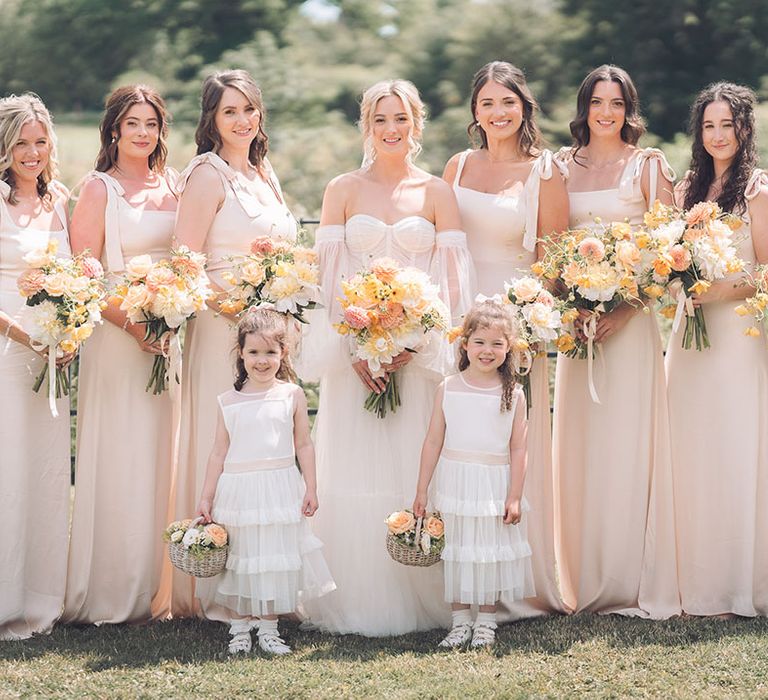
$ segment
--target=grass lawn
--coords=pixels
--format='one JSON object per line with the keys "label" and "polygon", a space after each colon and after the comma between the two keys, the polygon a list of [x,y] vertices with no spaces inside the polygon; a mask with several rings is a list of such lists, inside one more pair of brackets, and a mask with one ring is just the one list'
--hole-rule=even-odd
{"label": "grass lawn", "polygon": [[711,620],[690,619],[662,622],[584,615],[531,620],[499,628],[496,647],[490,652],[435,652],[441,631],[374,640],[351,636],[336,637],[298,630],[295,623],[280,623],[295,653],[287,658],[267,658],[256,650],[246,657],[229,658],[225,650],[228,637],[225,625],[195,620],[182,620],[145,626],[58,627],[51,636],[15,643],[0,643],[0,697],[64,697],[343,698],[375,697],[398,698],[649,697],[677,698],[768,697],[768,619]]}

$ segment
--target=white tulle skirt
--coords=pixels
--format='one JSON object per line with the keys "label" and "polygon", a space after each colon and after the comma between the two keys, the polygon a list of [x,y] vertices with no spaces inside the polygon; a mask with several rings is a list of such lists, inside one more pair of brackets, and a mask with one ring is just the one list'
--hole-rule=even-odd
{"label": "white tulle skirt", "polygon": [[[531,550],[527,537],[527,519],[524,515],[519,525],[505,525],[503,521],[509,478],[509,465],[490,465],[456,461],[441,456],[433,479],[431,502],[441,512],[445,526],[446,545],[443,551],[445,600],[451,603],[495,605],[503,594],[506,600],[517,600],[535,595],[531,558]],[[523,500],[522,509],[525,514],[529,509],[527,502]]]}
{"label": "white tulle skirt", "polygon": [[208,589],[213,602],[241,616],[256,616],[293,613],[304,600],[324,595],[334,589],[335,585],[321,552],[322,542],[312,534],[307,520],[300,513],[305,486],[296,467],[279,469],[221,473],[217,486],[212,514],[215,521],[225,526],[229,535],[230,548],[225,569]]}

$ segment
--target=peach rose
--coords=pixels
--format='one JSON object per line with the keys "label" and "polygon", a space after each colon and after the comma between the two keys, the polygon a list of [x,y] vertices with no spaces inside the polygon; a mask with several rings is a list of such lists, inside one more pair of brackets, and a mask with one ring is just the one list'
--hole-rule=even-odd
{"label": "peach rose", "polygon": [[379,324],[383,329],[387,330],[397,326],[404,319],[404,308],[401,303],[393,302],[389,302],[386,307],[386,311],[379,315]]}
{"label": "peach rose", "polygon": [[680,272],[687,270],[691,263],[691,256],[688,250],[683,246],[678,244],[673,246],[669,250],[669,255],[671,259],[671,263],[670,264],[673,270]]}
{"label": "peach rose", "polygon": [[605,256],[605,248],[603,243],[597,238],[589,235],[580,242],[577,249],[579,254],[590,262],[599,262],[603,260]]}
{"label": "peach rose", "polygon": [[17,286],[22,296],[27,297],[32,296],[42,290],[45,282],[45,275],[38,268],[24,270],[17,280]]}
{"label": "peach rose", "polygon": [[391,514],[385,521],[390,532],[395,535],[402,534],[414,528],[415,524],[415,519],[412,513],[408,511],[399,511]]}
{"label": "peach rose", "polygon": [[706,201],[695,204],[685,215],[687,225],[690,227],[696,226],[698,224],[713,220],[721,213],[720,207],[714,202]]}
{"label": "peach rose", "polygon": [[432,538],[441,538],[444,534],[444,523],[439,517],[431,516],[425,521],[424,528]]}
{"label": "peach rose", "polygon": [[46,277],[44,283],[45,290],[53,297],[61,296],[69,291],[71,287],[70,285],[71,281],[69,276],[63,273],[55,273]]}
{"label": "peach rose", "polygon": [[616,242],[615,250],[618,261],[627,269],[632,269],[641,262],[641,255],[639,250],[635,244],[627,240],[621,240]]}
{"label": "peach rose", "polygon": [[253,286],[256,287],[264,281],[265,277],[265,272],[263,267],[252,259],[241,266],[240,273],[244,281]]}
{"label": "peach rose", "polygon": [[381,258],[374,261],[369,268],[372,273],[383,282],[389,284],[393,282],[401,268],[400,267],[397,262],[389,258]]}
{"label": "peach rose", "polygon": [[227,532],[221,525],[214,523],[204,526],[204,533],[207,535],[214,547],[219,548],[224,547],[227,543],[228,539]]}
{"label": "peach rose", "polygon": [[204,268],[204,262],[198,259],[180,255],[171,258],[171,264],[180,276],[196,278],[201,274]]}
{"label": "peach rose", "polygon": [[267,236],[261,236],[252,241],[250,248],[252,254],[267,256],[274,252],[275,249],[274,240]]}
{"label": "peach rose", "polygon": [[149,270],[146,276],[146,283],[149,290],[155,292],[161,287],[171,285],[177,280],[176,274],[171,270],[163,266],[156,266]]}
{"label": "peach rose", "polygon": [[352,329],[360,330],[369,327],[371,322],[366,311],[360,307],[354,306],[349,306],[344,312],[344,320]]}

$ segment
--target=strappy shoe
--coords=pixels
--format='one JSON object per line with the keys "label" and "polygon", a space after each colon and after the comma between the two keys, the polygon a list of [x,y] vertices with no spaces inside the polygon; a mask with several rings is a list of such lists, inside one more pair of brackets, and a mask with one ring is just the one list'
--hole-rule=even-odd
{"label": "strappy shoe", "polygon": [[457,648],[463,646],[473,638],[473,629],[471,623],[460,623],[452,628],[445,637],[437,646],[441,648]]}
{"label": "strappy shoe", "polygon": [[473,628],[471,643],[470,644],[471,648],[480,648],[493,646],[495,642],[495,627],[485,624],[478,624],[476,622]]}
{"label": "strappy shoe", "polygon": [[234,655],[240,653],[249,653],[252,648],[252,641],[250,631],[242,632],[232,635],[228,647],[228,653]]}
{"label": "strappy shoe", "polygon": [[292,651],[290,647],[278,636],[277,632],[270,632],[272,631],[262,634],[261,632],[258,636],[259,646],[264,652],[274,655],[281,655],[290,654]]}

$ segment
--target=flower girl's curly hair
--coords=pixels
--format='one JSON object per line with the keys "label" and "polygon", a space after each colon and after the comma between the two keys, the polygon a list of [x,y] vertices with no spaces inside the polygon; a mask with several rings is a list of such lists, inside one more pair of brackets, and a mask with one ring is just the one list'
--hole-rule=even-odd
{"label": "flower girl's curly hair", "polygon": [[276,343],[282,351],[282,358],[276,377],[281,380],[295,382],[296,378],[289,355],[290,344],[288,336],[288,329],[285,315],[272,309],[255,307],[249,310],[240,321],[237,326],[237,340],[234,350],[236,358],[235,363],[235,375],[234,388],[240,391],[248,379],[248,375],[241,355],[247,336],[253,333],[260,335],[270,342]]}
{"label": "flower girl's curly hair", "polygon": [[464,318],[460,339],[458,369],[462,371],[469,367],[469,362],[466,345],[470,337],[476,330],[494,327],[501,329],[509,344],[509,348],[505,359],[498,369],[502,384],[501,407],[502,412],[510,411],[514,405],[515,373],[513,365],[514,360],[512,346],[517,336],[516,325],[513,318],[510,305],[490,299],[481,302],[475,303]]}

